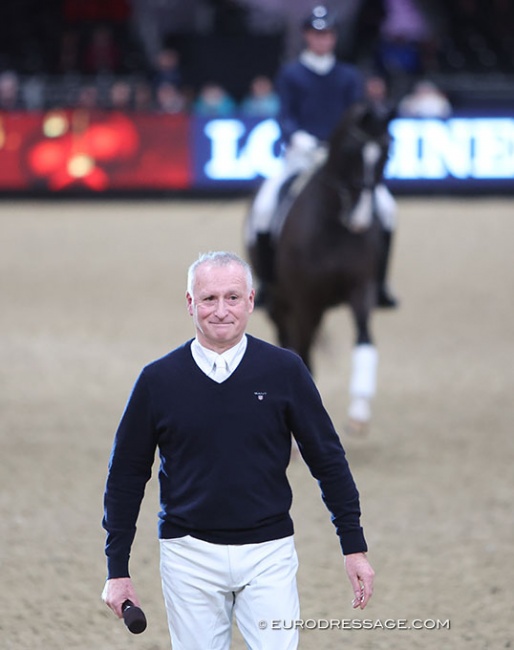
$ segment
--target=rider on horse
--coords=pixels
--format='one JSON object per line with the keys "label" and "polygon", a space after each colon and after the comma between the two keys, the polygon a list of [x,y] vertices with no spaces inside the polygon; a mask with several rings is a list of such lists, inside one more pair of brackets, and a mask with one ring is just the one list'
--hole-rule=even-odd
{"label": "rider on horse", "polygon": [[[324,6],[316,6],[302,25],[306,48],[296,60],[285,64],[278,73],[275,84],[281,103],[281,110],[278,118],[285,147],[282,170],[279,174],[264,181],[257,194],[252,209],[252,227],[260,263],[261,286],[255,304],[263,304],[268,286],[273,282],[273,257],[272,222],[279,200],[280,191],[288,181],[300,173],[317,167],[326,157],[326,143],[344,111],[354,104],[364,99],[364,85],[360,73],[354,66],[337,61],[334,52],[337,39],[335,20]],[[382,211],[384,230],[383,257],[379,265],[377,305],[384,307],[395,307],[397,303],[386,286],[386,274],[392,234],[394,202],[384,186],[381,194],[384,199],[383,211],[378,208],[379,218]]]}

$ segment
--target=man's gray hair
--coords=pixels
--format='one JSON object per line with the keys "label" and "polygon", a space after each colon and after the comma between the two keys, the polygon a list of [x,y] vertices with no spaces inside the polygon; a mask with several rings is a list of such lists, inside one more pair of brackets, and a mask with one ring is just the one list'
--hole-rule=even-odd
{"label": "man's gray hair", "polygon": [[191,264],[188,270],[187,279],[187,290],[192,296],[196,273],[198,267],[206,263],[220,267],[227,266],[234,263],[240,265],[245,272],[248,291],[250,292],[253,287],[253,278],[251,268],[249,264],[235,253],[227,251],[213,251],[205,253],[201,253],[196,261]]}

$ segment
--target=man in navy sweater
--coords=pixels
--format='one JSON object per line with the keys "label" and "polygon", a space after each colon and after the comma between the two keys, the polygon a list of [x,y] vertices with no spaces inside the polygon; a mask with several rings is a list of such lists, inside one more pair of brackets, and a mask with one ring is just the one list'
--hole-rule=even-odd
{"label": "man in navy sweater", "polygon": [[[264,304],[267,288],[273,281],[274,245],[273,218],[281,190],[290,179],[299,173],[314,169],[325,159],[327,142],[346,111],[354,104],[365,100],[365,85],[361,73],[355,66],[337,60],[335,54],[337,35],[335,16],[322,5],[316,6],[301,26],[306,46],[297,59],[285,63],[278,72],[275,83],[280,102],[278,120],[285,149],[282,167],[278,174],[266,179],[261,185],[253,203],[249,233],[251,244],[255,240],[262,283],[257,298],[257,305]],[[377,304],[382,307],[396,307],[396,300],[387,287],[386,277],[393,230],[395,203],[383,184],[379,193],[379,216],[384,224],[383,254],[379,264]]]}
{"label": "man in navy sweater", "polygon": [[255,303],[251,271],[247,263],[233,253],[217,252],[201,255],[188,272],[187,306],[194,323],[196,337],[143,369],[134,387],[115,436],[106,483],[104,521],[108,575],[102,597],[119,618],[125,599],[140,604],[129,573],[129,557],[145,486],[150,477],[156,449],[159,453],[161,576],[173,650],[229,649],[233,615],[249,648],[253,650],[292,650],[297,649],[299,608],[296,581],[297,562],[290,511],[293,495],[286,475],[293,435],[301,454],[317,481],[339,537],[346,569],[354,594],[353,607],[365,608],[373,589],[373,571],[366,557],[367,548],[360,522],[359,496],[338,437],[307,368],[297,355],[244,333]]}

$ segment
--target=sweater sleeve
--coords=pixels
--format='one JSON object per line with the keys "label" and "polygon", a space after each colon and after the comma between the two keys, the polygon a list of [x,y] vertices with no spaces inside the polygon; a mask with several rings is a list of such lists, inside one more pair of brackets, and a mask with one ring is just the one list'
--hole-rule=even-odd
{"label": "sweater sleeve", "polygon": [[129,577],[128,566],[131,546],[136,532],[136,523],[144,493],[146,484],[151,476],[151,470],[155,455],[156,439],[149,392],[143,370],[134,387],[116,433],[109,462],[108,473],[104,497],[104,511],[103,526],[107,533],[105,549],[107,560],[108,578]]}
{"label": "sweater sleeve", "polygon": [[301,128],[298,120],[294,85],[292,82],[292,76],[290,67],[286,65],[280,70],[275,82],[277,91],[280,101],[280,106],[277,118],[280,126],[283,141],[288,143],[293,133]]}
{"label": "sweater sleeve", "polygon": [[368,550],[360,520],[360,503],[359,494],[349,467],[344,449],[310,374],[301,361],[298,360],[297,372],[293,375],[292,388],[294,396],[291,401],[290,418],[291,429],[303,458],[320,487],[322,498],[331,515],[344,555]]}

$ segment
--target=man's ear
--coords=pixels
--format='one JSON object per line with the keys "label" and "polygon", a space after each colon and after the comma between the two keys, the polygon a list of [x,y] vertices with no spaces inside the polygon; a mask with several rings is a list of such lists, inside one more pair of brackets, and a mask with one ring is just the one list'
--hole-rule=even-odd
{"label": "man's ear", "polygon": [[188,292],[186,292],[187,309],[189,314],[192,316],[193,314],[193,299],[190,293]]}

